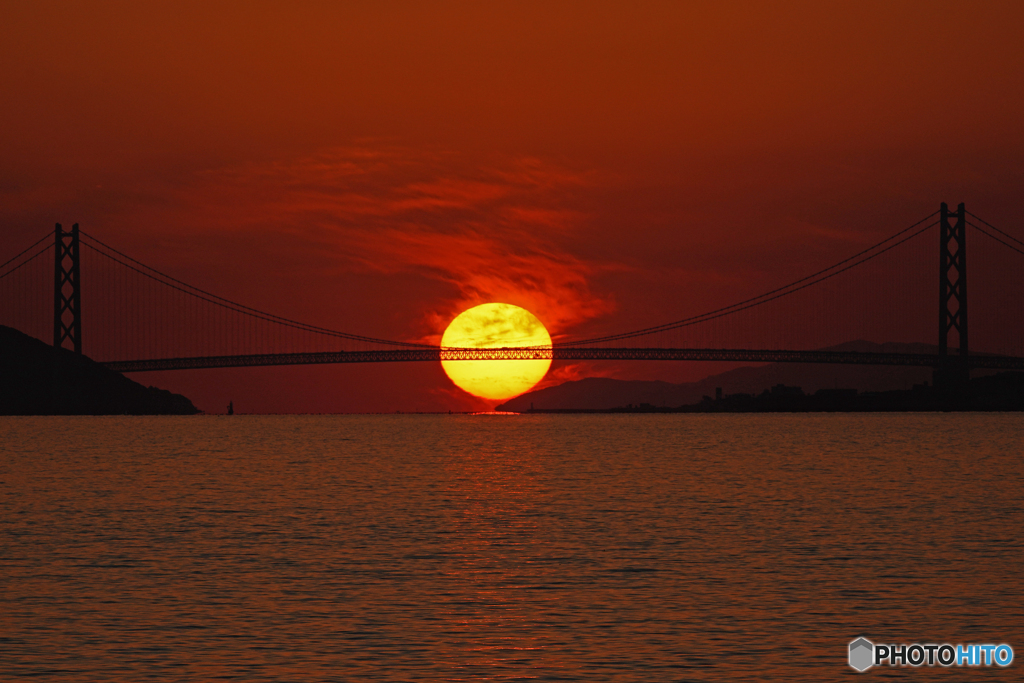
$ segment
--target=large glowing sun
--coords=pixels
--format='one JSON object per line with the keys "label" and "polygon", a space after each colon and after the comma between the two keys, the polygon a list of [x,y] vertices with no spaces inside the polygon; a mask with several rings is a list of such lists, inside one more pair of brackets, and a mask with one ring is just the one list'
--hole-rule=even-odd
{"label": "large glowing sun", "polygon": [[[527,310],[514,305],[502,303],[489,303],[476,306],[463,312],[452,321],[442,337],[441,347],[486,348],[552,346],[551,337],[539,319]],[[442,360],[443,369],[454,383],[465,391],[478,397],[491,400],[504,400],[527,392],[542,379],[550,367],[551,359],[532,360]]]}

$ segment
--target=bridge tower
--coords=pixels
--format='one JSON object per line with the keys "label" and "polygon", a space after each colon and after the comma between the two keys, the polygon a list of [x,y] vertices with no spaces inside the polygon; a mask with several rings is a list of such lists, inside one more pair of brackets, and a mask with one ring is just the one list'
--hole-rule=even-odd
{"label": "bridge tower", "polygon": [[[940,210],[939,279],[939,365],[935,370],[934,385],[951,389],[963,386],[969,378],[968,351],[968,307],[966,251],[966,220],[964,203],[959,203],[956,213],[949,211],[947,203],[942,203]],[[951,355],[951,339],[955,330],[957,355]]]}
{"label": "bridge tower", "polygon": [[70,341],[74,353],[82,354],[81,325],[81,310],[79,226],[76,222],[70,231],[64,231],[58,222],[55,229],[54,312],[54,347],[63,348],[66,341]]}

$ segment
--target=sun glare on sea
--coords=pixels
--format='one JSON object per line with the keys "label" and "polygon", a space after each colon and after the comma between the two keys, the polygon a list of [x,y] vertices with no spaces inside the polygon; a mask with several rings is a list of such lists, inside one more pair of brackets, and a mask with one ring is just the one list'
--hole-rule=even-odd
{"label": "sun glare on sea", "polygon": [[[441,347],[482,348],[549,346],[553,343],[549,334],[538,318],[524,308],[504,303],[488,303],[471,308],[458,315],[449,325],[442,338]],[[551,359],[535,360],[469,360],[442,360],[443,369],[452,381],[463,390],[475,396],[490,400],[505,400],[529,391],[544,377],[551,364]]]}

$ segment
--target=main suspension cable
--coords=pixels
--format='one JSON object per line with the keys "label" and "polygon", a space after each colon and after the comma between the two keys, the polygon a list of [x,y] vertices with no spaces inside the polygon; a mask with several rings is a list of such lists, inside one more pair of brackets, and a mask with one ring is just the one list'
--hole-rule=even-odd
{"label": "main suspension cable", "polygon": [[[983,223],[991,229],[999,233],[1005,237],[1023,246],[1024,246],[1024,242],[1005,232],[969,211],[964,211],[969,215]],[[979,226],[971,224],[977,229],[981,229]]]}
{"label": "main suspension cable", "polygon": [[128,263],[92,245],[85,243],[91,249],[117,263],[162,284],[194,297],[233,311],[270,322],[293,328],[353,341],[417,348],[432,348],[431,345],[367,337],[316,326],[275,315],[222,297],[179,280],[121,252],[85,232],[80,230],[80,234],[104,248],[132,263]]}
{"label": "main suspension cable", "polygon": [[[0,280],[15,272],[24,266],[33,261],[39,256],[53,248],[54,244],[48,244],[32,256],[12,268],[6,272],[0,275]],[[0,267],[1,268],[15,260],[29,250],[27,249],[13,259],[9,260]],[[44,240],[40,240],[33,245],[34,247]],[[43,238],[45,241],[46,237]]]}
{"label": "main suspension cable", "polygon": [[716,319],[772,301],[804,289],[875,258],[935,226],[936,222],[929,224],[905,238],[840,270],[836,269],[855,260],[904,235],[934,217],[939,211],[935,211],[922,219],[879,242],[831,266],[799,279],[788,284],[734,304],[666,324],[603,337],[555,343],[554,347],[562,347],[628,339],[672,330]]}
{"label": "main suspension cable", "polygon": [[[999,243],[1020,254],[1024,255],[1024,250],[1017,247],[992,234],[983,228],[969,221],[968,220],[967,224]],[[1000,231],[1001,234],[1006,234]],[[1010,239],[1014,239],[1011,236]]]}

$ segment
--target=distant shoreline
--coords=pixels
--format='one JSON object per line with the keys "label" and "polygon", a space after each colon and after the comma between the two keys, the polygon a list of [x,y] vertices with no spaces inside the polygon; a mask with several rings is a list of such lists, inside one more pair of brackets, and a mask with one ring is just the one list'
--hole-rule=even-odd
{"label": "distant shoreline", "polygon": [[973,379],[957,388],[937,388],[926,384],[916,385],[913,389],[860,393],[854,389],[823,389],[807,395],[798,387],[777,385],[757,395],[745,393],[704,397],[701,402],[677,407],[657,406],[645,403],[608,408],[583,409],[563,408],[531,408],[521,413],[559,414],[564,413],[615,414],[686,413],[865,413],[896,412],[1024,412],[1024,373],[1007,372]]}

